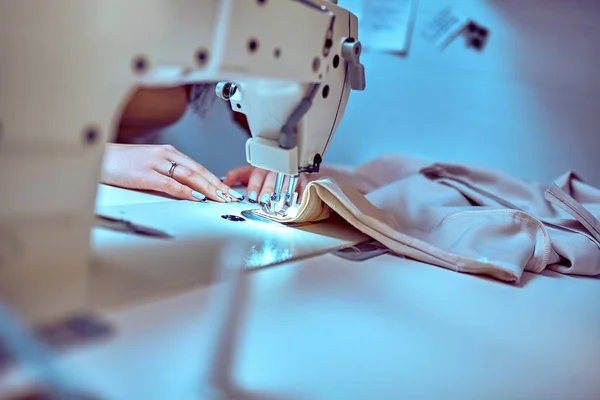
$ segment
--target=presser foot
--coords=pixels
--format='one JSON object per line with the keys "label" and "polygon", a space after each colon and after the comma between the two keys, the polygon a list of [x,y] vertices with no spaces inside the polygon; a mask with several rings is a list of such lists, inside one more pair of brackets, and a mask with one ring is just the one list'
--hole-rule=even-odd
{"label": "presser foot", "polygon": [[298,194],[295,190],[299,179],[299,175],[290,175],[287,188],[284,193],[283,189],[286,176],[284,173],[278,173],[277,176],[274,191],[271,195],[267,203],[261,203],[262,211],[266,214],[279,217],[286,217],[290,208],[297,204]]}
{"label": "presser foot", "polygon": [[261,205],[262,211],[266,214],[279,217],[283,217],[287,216],[287,212],[289,208],[281,201],[278,203],[270,200],[269,202]]}
{"label": "presser foot", "polygon": [[268,202],[261,204],[262,211],[266,214],[279,217],[285,217],[288,215],[289,211],[297,202],[298,195],[296,191],[292,193],[287,193],[285,197],[279,196],[273,194]]}

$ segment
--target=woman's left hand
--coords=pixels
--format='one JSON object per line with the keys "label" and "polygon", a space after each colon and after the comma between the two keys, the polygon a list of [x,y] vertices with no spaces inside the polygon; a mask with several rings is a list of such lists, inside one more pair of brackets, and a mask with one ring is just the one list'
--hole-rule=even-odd
{"label": "woman's left hand", "polygon": [[233,190],[204,167],[169,145],[125,145],[108,143],[105,148],[101,179],[102,183],[130,189],[159,191],[170,195],[176,198],[194,201],[203,201],[207,198],[217,202],[235,202],[243,200],[243,195]]}
{"label": "woman's left hand", "polygon": [[[250,202],[254,203],[259,202],[263,204],[267,203],[275,188],[277,173],[247,165],[228,171],[223,182],[226,186],[243,185],[247,186],[247,197]],[[318,175],[312,175],[300,174],[296,188],[298,195],[298,201],[300,201],[305,188],[309,182],[318,178]],[[284,192],[289,185],[289,178],[286,178],[283,189]]]}

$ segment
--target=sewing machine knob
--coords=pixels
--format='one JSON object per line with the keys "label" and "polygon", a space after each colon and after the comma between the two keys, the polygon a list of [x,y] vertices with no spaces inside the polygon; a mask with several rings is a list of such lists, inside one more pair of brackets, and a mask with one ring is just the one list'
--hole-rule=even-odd
{"label": "sewing machine knob", "polygon": [[356,90],[363,91],[366,87],[366,78],[364,65],[360,61],[360,57],[362,49],[361,43],[352,39],[347,39],[342,46],[342,56],[348,64],[348,72],[350,75],[350,81],[352,90]]}
{"label": "sewing machine knob", "polygon": [[235,83],[224,81],[220,81],[222,82],[217,83],[215,90],[216,95],[223,100],[227,101],[236,93],[237,89],[237,85]]}

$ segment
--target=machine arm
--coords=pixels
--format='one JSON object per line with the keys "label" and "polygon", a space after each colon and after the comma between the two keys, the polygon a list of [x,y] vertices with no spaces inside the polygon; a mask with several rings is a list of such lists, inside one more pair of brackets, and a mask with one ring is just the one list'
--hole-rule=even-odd
{"label": "machine arm", "polygon": [[[355,15],[329,1],[315,1],[314,3],[334,14],[331,36],[326,39],[329,56],[321,61],[314,59],[314,70],[322,68],[324,72],[319,72],[320,81],[269,81],[261,80],[223,81],[216,86],[217,95],[230,103],[233,110],[246,115],[252,137],[246,144],[247,161],[257,167],[278,172],[275,188],[269,203],[264,205],[264,210],[271,213],[285,214],[286,210],[296,202],[295,186],[300,173],[318,173],[321,163],[344,112],[351,90],[364,90],[366,85],[364,68],[360,61],[361,45],[358,39],[358,21]],[[289,179],[286,194],[282,192],[287,175]],[[277,49],[273,56],[284,57],[283,53]]]}

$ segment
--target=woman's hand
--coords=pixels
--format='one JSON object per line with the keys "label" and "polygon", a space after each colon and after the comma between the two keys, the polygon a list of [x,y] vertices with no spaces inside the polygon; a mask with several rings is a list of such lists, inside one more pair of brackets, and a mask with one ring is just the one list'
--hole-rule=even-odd
{"label": "woman's hand", "polygon": [[[248,200],[252,203],[260,202],[262,204],[267,203],[274,190],[276,181],[277,173],[247,165],[231,170],[227,173],[222,183],[232,186],[238,184],[247,186],[247,194]],[[300,201],[304,190],[306,186],[309,182],[318,178],[317,174],[311,175],[301,174],[298,180],[296,190],[299,194],[298,201]],[[286,178],[283,188],[284,192],[289,184],[289,178]]]}
{"label": "woman's hand", "polygon": [[[221,181],[204,167],[169,145],[137,145],[107,144],[105,148],[102,170],[101,183],[132,189],[159,191],[180,199],[196,201],[203,201],[207,198],[219,202],[225,202],[240,201],[244,199],[243,195],[235,191]],[[172,162],[176,163],[173,169]]]}

